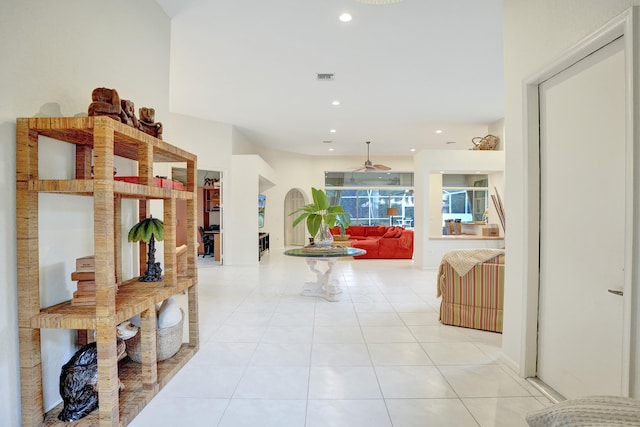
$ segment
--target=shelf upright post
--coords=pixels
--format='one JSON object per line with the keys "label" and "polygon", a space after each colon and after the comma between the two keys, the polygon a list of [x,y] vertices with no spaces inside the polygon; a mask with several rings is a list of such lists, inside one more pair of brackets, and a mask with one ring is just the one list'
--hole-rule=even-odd
{"label": "shelf upright post", "polygon": [[[153,187],[153,146],[145,140],[140,140],[138,144],[138,154],[137,158],[138,162],[138,170],[139,184],[149,187]],[[141,277],[146,269],[147,261],[147,243],[140,241],[139,246],[139,274]],[[146,199],[141,199],[139,202],[139,221],[149,217],[150,213],[150,202]]]}
{"label": "shelf upright post", "polygon": [[197,234],[198,236],[197,209],[198,194],[197,181],[197,160],[187,160],[187,171],[186,175],[187,183],[187,191],[191,192],[192,197],[187,200],[187,244],[190,249],[187,253],[188,272],[188,276],[192,278],[193,284],[188,290],[188,298],[189,342],[190,346],[198,349],[199,337],[198,314],[198,294],[197,290],[198,286],[197,257],[198,245]]}
{"label": "shelf upright post", "polygon": [[119,195],[114,197],[114,235],[115,273],[116,289],[122,282],[122,233],[121,229],[122,223],[122,197]]}
{"label": "shelf upright post", "polygon": [[[156,314],[155,305],[151,305],[148,309],[144,310],[141,314],[141,339],[142,385],[145,390],[157,390],[158,386],[157,382],[158,378],[156,344],[157,339],[156,332]],[[138,181],[140,185],[144,185],[150,188],[153,186],[153,166],[154,156],[153,145],[146,140],[146,135],[145,139],[139,140],[137,157],[138,165]],[[140,240],[139,253],[140,264],[139,269],[139,275],[143,275],[147,265],[147,258],[148,244]],[[139,219],[142,220],[150,216],[150,203],[148,199],[139,199]],[[167,234],[166,223],[165,224],[165,235]]]}
{"label": "shelf upright post", "polygon": [[105,212],[114,212],[114,186],[113,173],[114,141],[114,122],[109,117],[95,117],[93,138],[94,146],[94,243],[95,259],[97,347],[98,359],[99,422],[101,427],[112,426],[119,426],[119,396],[118,359],[116,341],[116,298],[114,239],[114,216],[109,214],[104,215]]}
{"label": "shelf upright post", "polygon": [[176,223],[177,219],[176,210],[176,198],[170,198],[163,201],[164,219],[164,280],[163,278],[164,285],[170,287],[177,286],[177,276],[176,245]]}
{"label": "shelf upright post", "polygon": [[29,191],[29,181],[38,179],[38,134],[29,128],[29,119],[18,119],[16,135],[16,201],[17,259],[22,261],[18,263],[17,273],[18,295],[18,314],[20,361],[22,426],[39,426],[43,420],[44,406],[42,392],[42,368],[40,330],[31,328],[31,317],[40,313],[38,230],[38,193]]}
{"label": "shelf upright post", "polygon": [[91,179],[91,158],[92,150],[90,146],[82,145],[76,145],[75,148],[76,155],[75,156],[75,179]]}
{"label": "shelf upright post", "polygon": [[141,322],[140,327],[141,363],[142,361],[141,374],[141,379],[143,388],[154,392],[158,390],[157,356],[156,313],[155,304],[152,304],[140,314],[140,318]]}

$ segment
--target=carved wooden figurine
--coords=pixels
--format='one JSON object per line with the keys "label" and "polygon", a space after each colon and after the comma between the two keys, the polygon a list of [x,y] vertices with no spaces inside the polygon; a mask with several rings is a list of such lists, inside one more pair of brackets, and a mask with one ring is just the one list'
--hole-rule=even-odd
{"label": "carved wooden figurine", "polygon": [[135,109],[133,101],[123,99],[121,102],[121,113],[120,118],[122,122],[130,126],[137,128],[139,127],[138,120],[135,114]]}
{"label": "carved wooden figurine", "polygon": [[161,122],[155,122],[155,111],[153,108],[143,107],[139,109],[140,120],[136,117],[134,103],[130,100],[120,99],[118,93],[115,89],[105,88],[95,88],[92,93],[92,98],[93,102],[89,105],[88,112],[88,116],[94,116],[105,115],[142,131],[159,139],[162,139],[163,127]]}
{"label": "carved wooden figurine", "polygon": [[151,108],[143,107],[139,109],[139,129],[142,131],[159,139],[163,139],[162,138],[163,127],[161,122],[155,122],[155,109]]}
{"label": "carved wooden figurine", "polygon": [[118,93],[115,89],[105,88],[95,88],[92,93],[92,98],[93,102],[88,106],[88,115],[93,116],[106,115],[116,120],[120,120],[121,106],[121,102]]}

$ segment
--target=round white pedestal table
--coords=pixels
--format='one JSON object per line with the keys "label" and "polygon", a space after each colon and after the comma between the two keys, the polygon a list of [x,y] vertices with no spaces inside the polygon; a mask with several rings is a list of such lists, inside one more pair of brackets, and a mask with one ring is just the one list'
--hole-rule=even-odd
{"label": "round white pedestal table", "polygon": [[[329,301],[334,302],[339,301],[339,296],[342,291],[338,283],[332,276],[333,268],[337,259],[341,257],[352,257],[366,254],[365,250],[357,248],[345,247],[317,248],[308,247],[285,250],[285,255],[304,258],[311,271],[316,275],[316,282],[305,282],[301,296],[321,297]],[[327,262],[327,268],[324,272],[318,269],[318,262]]]}

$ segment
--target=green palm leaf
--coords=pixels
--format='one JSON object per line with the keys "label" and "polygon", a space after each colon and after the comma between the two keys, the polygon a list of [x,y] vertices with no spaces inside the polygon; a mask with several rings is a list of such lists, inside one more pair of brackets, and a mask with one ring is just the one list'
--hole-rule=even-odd
{"label": "green palm leaf", "polygon": [[164,239],[164,223],[159,219],[150,217],[142,220],[131,228],[128,234],[128,242],[134,242],[139,241],[150,242],[152,235],[156,241],[161,241]]}
{"label": "green palm leaf", "polygon": [[329,201],[324,191],[313,188],[312,189],[312,196],[314,201],[314,205],[316,206],[318,210],[323,210],[321,211],[327,210],[330,206]]}
{"label": "green palm leaf", "polygon": [[288,215],[298,215],[293,221],[292,226],[294,227],[303,221],[305,221],[309,232],[312,237],[316,235],[322,222],[331,227],[335,224],[337,215],[344,212],[342,206],[330,205],[329,200],[324,190],[313,188],[311,190],[313,202],[297,209]]}
{"label": "green palm leaf", "polygon": [[307,227],[309,231],[311,236],[315,236],[317,234],[319,229],[322,222],[322,216],[313,214],[315,215],[309,215],[307,218]]}

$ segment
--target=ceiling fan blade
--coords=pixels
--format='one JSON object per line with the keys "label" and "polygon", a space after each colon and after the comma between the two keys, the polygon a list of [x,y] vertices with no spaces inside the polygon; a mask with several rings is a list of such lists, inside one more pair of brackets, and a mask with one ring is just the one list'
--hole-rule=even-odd
{"label": "ceiling fan blade", "polygon": [[374,164],[370,161],[369,156],[369,149],[370,141],[366,141],[367,147],[367,158],[363,165],[364,166],[354,170],[354,172],[363,171],[367,172],[376,171],[386,171],[391,170],[391,168],[385,165],[379,164]]}
{"label": "ceiling fan blade", "polygon": [[376,170],[380,170],[384,171],[391,170],[391,168],[385,165],[379,164],[374,164],[373,166]]}

